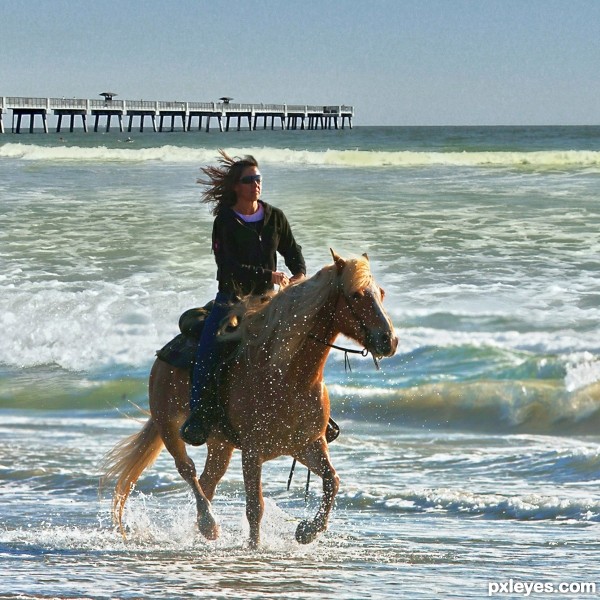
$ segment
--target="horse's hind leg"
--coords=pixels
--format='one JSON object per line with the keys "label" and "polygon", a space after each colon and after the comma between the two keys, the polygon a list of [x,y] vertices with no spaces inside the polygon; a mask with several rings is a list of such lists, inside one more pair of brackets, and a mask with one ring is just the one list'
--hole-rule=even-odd
{"label": "horse's hind leg", "polygon": [[196,466],[187,452],[186,445],[180,436],[179,429],[189,412],[188,404],[189,394],[189,373],[185,370],[175,368],[157,358],[153,366],[150,378],[150,408],[155,422],[166,448],[173,457],[178,471],[181,476],[191,487],[195,497],[197,508],[197,524],[202,535],[212,541],[219,536],[220,528],[213,514],[210,502],[203,491],[197,476]]}
{"label": "horse's hind leg", "polygon": [[302,521],[298,526],[296,532],[296,540],[303,544],[311,543],[319,534],[327,529],[328,521],[335,497],[339,488],[339,478],[330,461],[327,445],[324,439],[320,438],[295,457],[311,471],[322,478],[323,484],[323,496],[320,506],[314,519]]}
{"label": "horse's hind leg", "polygon": [[169,442],[165,444],[174,459],[176,467],[180,475],[190,486],[195,496],[197,511],[197,523],[200,533],[209,540],[214,540],[218,538],[220,534],[220,528],[216,519],[213,513],[210,500],[205,493],[197,475],[196,467],[193,461],[187,453],[186,446],[177,433],[177,438],[171,437]]}

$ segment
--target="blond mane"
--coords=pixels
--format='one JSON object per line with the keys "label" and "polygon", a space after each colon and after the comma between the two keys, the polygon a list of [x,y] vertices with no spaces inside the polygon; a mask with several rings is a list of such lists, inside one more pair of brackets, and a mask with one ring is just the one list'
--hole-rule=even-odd
{"label": "blond mane", "polygon": [[341,274],[335,264],[324,267],[312,277],[265,298],[248,297],[233,308],[230,317],[236,319],[239,325],[233,332],[223,332],[221,336],[223,340],[238,340],[239,355],[243,355],[251,367],[263,366],[267,363],[283,372],[287,369],[293,356],[298,352],[312,328],[318,312],[335,292],[339,290],[349,297],[355,292],[369,287],[374,281],[366,256],[345,260]]}

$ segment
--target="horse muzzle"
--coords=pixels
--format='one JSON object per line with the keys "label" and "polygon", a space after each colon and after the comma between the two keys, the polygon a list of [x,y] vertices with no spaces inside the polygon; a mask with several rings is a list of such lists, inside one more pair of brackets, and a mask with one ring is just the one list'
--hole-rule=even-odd
{"label": "horse muzzle", "polygon": [[374,356],[381,357],[390,357],[394,355],[397,349],[398,343],[398,339],[393,330],[378,330],[369,332],[365,345],[366,349]]}

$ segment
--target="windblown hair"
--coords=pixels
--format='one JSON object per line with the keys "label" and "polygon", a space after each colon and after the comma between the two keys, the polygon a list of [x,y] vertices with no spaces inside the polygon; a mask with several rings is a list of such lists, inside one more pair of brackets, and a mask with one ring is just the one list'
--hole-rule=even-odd
{"label": "windblown hair", "polygon": [[242,172],[248,167],[258,167],[258,163],[253,156],[247,156],[243,158],[234,158],[228,155],[223,149],[219,149],[220,158],[218,160],[221,166],[210,166],[201,168],[201,170],[208,179],[198,179],[196,182],[207,187],[202,195],[202,202],[207,204],[212,205],[212,213],[215,217],[223,207],[230,207],[236,204],[237,197],[233,187],[239,182]]}
{"label": "windblown hair", "polygon": [[318,312],[337,291],[341,291],[347,296],[370,286],[374,282],[367,258],[361,257],[347,260],[341,274],[335,265],[330,265],[323,268],[314,276],[299,283],[291,285],[279,292],[274,292],[266,298],[248,296],[234,307],[230,317],[238,320],[239,326],[232,332],[221,334],[223,340],[238,340],[239,355],[243,355],[248,362],[248,366],[258,368],[268,362],[273,367],[285,372],[293,356],[300,350],[312,328]]}

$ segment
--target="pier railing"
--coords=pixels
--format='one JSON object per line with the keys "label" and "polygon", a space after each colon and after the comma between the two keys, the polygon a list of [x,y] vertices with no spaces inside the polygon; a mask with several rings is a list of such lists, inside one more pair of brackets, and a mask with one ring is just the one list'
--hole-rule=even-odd
{"label": "pier railing", "polygon": [[50,109],[53,110],[67,109],[82,110],[89,110],[88,101],[82,99],[50,98],[49,101]]}
{"label": "pier railing", "polygon": [[2,109],[23,108],[39,108],[41,109],[45,108],[50,109],[50,98],[15,97],[7,97],[2,99]]}
{"label": "pier railing", "polygon": [[0,97],[0,109],[7,110],[28,108],[54,110],[59,109],[94,110],[99,109],[124,110],[154,110],[158,113],[162,110],[178,110],[186,112],[197,110],[220,112],[224,114],[231,112],[247,112],[251,113],[267,111],[276,112],[288,112],[353,114],[353,107],[345,105],[318,105],[242,103],[204,102],[126,100],[112,100],[65,98],[8,97]]}

